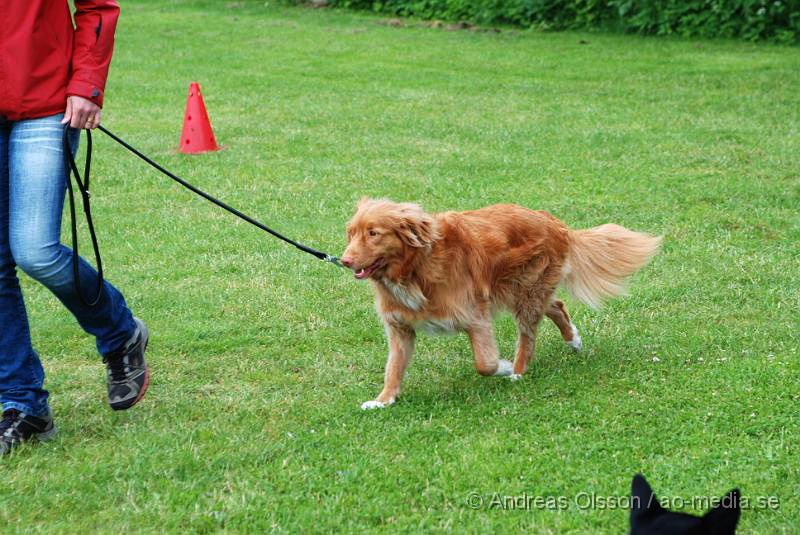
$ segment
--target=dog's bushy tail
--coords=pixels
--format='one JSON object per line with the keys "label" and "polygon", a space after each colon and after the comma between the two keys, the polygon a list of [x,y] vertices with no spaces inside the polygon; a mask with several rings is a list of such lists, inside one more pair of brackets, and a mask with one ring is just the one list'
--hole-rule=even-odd
{"label": "dog's bushy tail", "polygon": [[569,267],[564,279],[564,284],[571,295],[582,302],[594,308],[601,307],[605,299],[625,294],[624,279],[645,265],[658,250],[662,238],[634,232],[615,224],[606,224],[589,229],[569,231],[570,248],[569,253]]}

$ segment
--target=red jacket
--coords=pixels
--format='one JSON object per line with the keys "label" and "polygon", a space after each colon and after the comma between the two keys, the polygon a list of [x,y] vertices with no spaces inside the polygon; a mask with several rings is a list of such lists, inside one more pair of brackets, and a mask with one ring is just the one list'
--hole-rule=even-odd
{"label": "red jacket", "polygon": [[103,94],[113,49],[114,33],[120,9],[115,0],[75,0],[74,29],[67,0],[0,0],[0,115],[9,120],[31,119],[65,112],[67,96],[73,95],[87,98],[102,107]]}

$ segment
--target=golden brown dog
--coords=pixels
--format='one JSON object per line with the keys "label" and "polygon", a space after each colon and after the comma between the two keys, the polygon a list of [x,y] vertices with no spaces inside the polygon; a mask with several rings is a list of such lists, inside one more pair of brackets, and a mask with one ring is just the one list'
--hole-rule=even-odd
{"label": "golden brown dog", "polygon": [[[572,230],[548,213],[513,205],[495,205],[473,211],[426,214],[418,204],[362,199],[353,218],[347,225],[348,244],[340,262],[353,270],[357,279],[371,279],[376,298],[376,308],[383,321],[390,344],[383,391],[374,400],[363,403],[362,408],[381,408],[394,402],[399,394],[404,372],[412,356],[416,330],[439,333],[465,330],[470,338],[478,374],[520,378],[533,355],[538,324],[544,315],[556,323],[565,342],[577,350],[582,343],[563,302],[553,297],[558,286],[562,283],[575,298],[593,307],[599,307],[604,299],[624,293],[623,279],[643,266],[657,252],[661,238],[634,232],[612,223],[585,230]],[[519,329],[515,361],[500,360],[491,322],[494,312],[505,309],[511,311]]]}

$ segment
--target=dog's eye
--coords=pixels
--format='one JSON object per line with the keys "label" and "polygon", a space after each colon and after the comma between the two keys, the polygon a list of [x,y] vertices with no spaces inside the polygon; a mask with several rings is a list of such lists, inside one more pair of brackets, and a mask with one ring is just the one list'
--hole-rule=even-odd
{"label": "dog's eye", "polygon": [[371,229],[371,230],[368,231],[368,235],[371,237],[379,236],[377,235],[380,234],[376,231]]}

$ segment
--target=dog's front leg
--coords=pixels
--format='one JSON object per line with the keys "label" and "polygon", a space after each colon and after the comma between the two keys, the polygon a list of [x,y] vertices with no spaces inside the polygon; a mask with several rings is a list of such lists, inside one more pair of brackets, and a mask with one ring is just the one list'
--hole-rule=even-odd
{"label": "dog's front leg", "polygon": [[384,388],[375,400],[365,402],[361,405],[361,409],[383,408],[393,403],[399,395],[405,370],[413,354],[415,338],[415,332],[411,328],[399,325],[387,324],[386,331],[389,342],[389,354],[385,370]]}
{"label": "dog's front leg", "polygon": [[474,354],[476,368],[479,374],[485,376],[510,376],[513,370],[511,361],[499,359],[499,354],[494,334],[490,314],[483,314],[483,316],[467,330]]}

